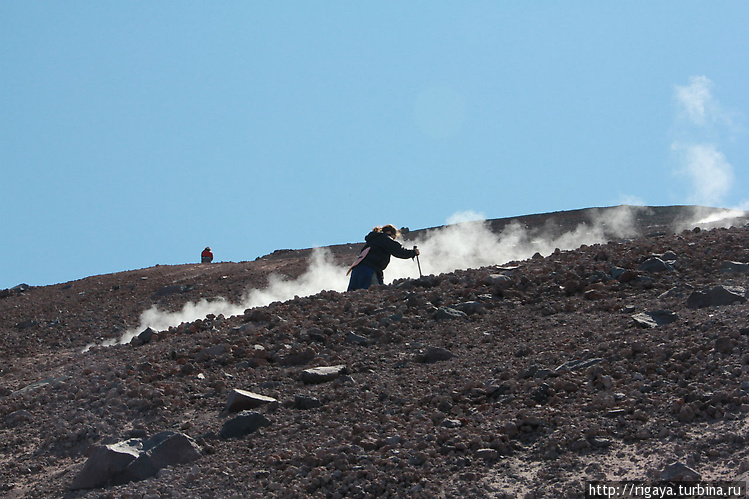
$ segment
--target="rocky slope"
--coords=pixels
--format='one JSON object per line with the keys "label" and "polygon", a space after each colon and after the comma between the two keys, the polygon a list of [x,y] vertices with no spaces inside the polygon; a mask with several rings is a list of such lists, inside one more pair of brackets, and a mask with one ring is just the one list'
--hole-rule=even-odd
{"label": "rocky slope", "polygon": [[[82,349],[138,325],[140,313],[154,304],[172,311],[199,299],[220,296],[237,301],[247,287],[262,287],[272,274],[301,275],[310,252],[282,250],[253,262],[160,266],[42,287],[20,287],[0,293],[0,418],[0,492],[8,497],[583,497],[586,480],[696,478],[707,480],[746,479],[749,466],[749,324],[745,291],[749,282],[749,229],[742,218],[734,228],[672,232],[665,228],[684,210],[655,209],[638,221],[644,237],[599,244],[507,264],[452,272],[349,293],[329,291],[247,310],[233,317],[213,316],[175,326],[130,344]],[[183,437],[186,451],[164,466],[149,452],[150,477],[134,482],[99,469],[93,483],[80,478],[116,444],[128,440],[135,446],[167,431]],[[580,222],[582,213],[568,212],[520,220],[527,226]],[[332,246],[336,261],[350,262],[359,245]],[[232,432],[241,416],[263,424]],[[492,221],[499,232],[507,221]]]}

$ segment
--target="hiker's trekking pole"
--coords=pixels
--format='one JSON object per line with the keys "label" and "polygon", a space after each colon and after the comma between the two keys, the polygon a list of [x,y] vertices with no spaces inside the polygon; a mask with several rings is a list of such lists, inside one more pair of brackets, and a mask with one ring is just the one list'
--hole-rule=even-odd
{"label": "hiker's trekking pole", "polygon": [[[416,255],[416,259],[419,272],[420,278],[423,277],[420,264],[418,252]],[[414,246],[413,250],[417,250],[417,246]]]}

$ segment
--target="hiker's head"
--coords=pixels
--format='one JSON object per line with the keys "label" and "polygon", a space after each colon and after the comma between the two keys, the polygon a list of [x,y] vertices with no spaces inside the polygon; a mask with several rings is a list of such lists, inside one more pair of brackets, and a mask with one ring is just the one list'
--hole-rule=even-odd
{"label": "hiker's head", "polygon": [[399,232],[393,225],[389,224],[382,227],[382,232],[394,239],[396,239],[399,234]]}

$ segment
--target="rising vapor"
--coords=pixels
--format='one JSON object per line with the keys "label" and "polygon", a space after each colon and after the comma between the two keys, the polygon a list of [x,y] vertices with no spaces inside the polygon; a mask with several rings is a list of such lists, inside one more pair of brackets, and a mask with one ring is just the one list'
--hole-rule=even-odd
{"label": "rising vapor", "polygon": [[729,113],[725,112],[712,94],[713,82],[705,76],[691,77],[688,86],[675,86],[674,95],[677,106],[677,117],[676,128],[679,138],[672,143],[671,149],[677,156],[677,167],[673,173],[686,181],[690,190],[689,201],[698,205],[722,206],[734,183],[733,167],[719,149],[717,142],[720,134],[720,125],[727,125],[730,129],[732,125]]}
{"label": "rising vapor", "polygon": [[[421,252],[421,262],[424,274],[440,274],[462,269],[504,264],[527,259],[538,253],[546,257],[557,249],[564,250],[575,249],[584,244],[590,245],[605,242],[612,237],[626,238],[637,236],[633,222],[634,216],[642,207],[622,206],[593,212],[594,216],[586,223],[581,223],[574,230],[560,233],[554,226],[531,230],[514,221],[499,234],[494,233],[483,215],[473,212],[459,212],[448,218],[450,224],[430,231],[423,237],[404,241],[404,246],[418,245]],[[271,275],[267,288],[248,290],[239,304],[233,304],[222,298],[189,303],[177,312],[161,311],[155,305],[142,313],[139,326],[126,332],[120,339],[119,343],[126,343],[148,327],[158,331],[203,318],[209,314],[229,316],[242,314],[246,309],[264,306],[276,301],[286,301],[298,296],[307,296],[326,290],[345,291],[347,287],[346,266],[336,265],[330,252],[323,248],[316,248],[312,254],[307,271],[297,279],[289,279]],[[393,258],[385,273],[387,283],[396,279],[420,277],[415,261]]]}
{"label": "rising vapor", "polygon": [[234,304],[221,297],[210,300],[203,299],[196,303],[188,302],[180,311],[174,312],[162,311],[155,305],[141,314],[139,326],[124,333],[119,342],[127,343],[135,336],[149,327],[156,331],[166,330],[170,327],[204,318],[209,314],[231,316],[242,314],[246,309],[264,306],[277,301],[286,301],[298,296],[306,296],[318,293],[324,290],[344,291],[347,286],[346,268],[336,265],[330,252],[324,248],[315,248],[311,254],[307,271],[297,279],[290,279],[274,274],[269,276],[268,285],[262,289],[247,289],[240,303]]}
{"label": "rising vapor", "polygon": [[677,85],[674,92],[680,114],[679,119],[698,126],[703,127],[715,121],[723,114],[720,110],[719,106],[712,95],[713,82],[705,76],[694,76],[690,78],[689,85],[685,86],[681,86]]}
{"label": "rising vapor", "polygon": [[692,191],[689,197],[689,201],[695,204],[713,206],[719,206],[731,189],[734,183],[734,174],[732,165],[727,161],[725,155],[718,150],[714,144],[673,144],[672,149],[679,154],[680,168],[676,171],[688,179],[692,187]]}
{"label": "rising vapor", "polygon": [[[456,270],[494,265],[502,265],[511,261],[525,260],[537,253],[547,257],[557,249],[567,250],[608,241],[612,237],[626,238],[638,235],[634,227],[634,214],[643,207],[620,206],[603,211],[598,209],[587,223],[581,223],[573,230],[560,233],[554,225],[536,229],[529,229],[516,222],[511,223],[498,234],[492,231],[489,223],[484,219],[477,219],[478,214],[471,212],[457,213],[448,219],[454,223],[430,232],[425,237],[409,241],[407,245],[417,245],[422,253],[421,261],[423,273],[436,274],[451,272]],[[418,277],[418,272],[413,262],[393,259],[385,274],[387,279]]]}

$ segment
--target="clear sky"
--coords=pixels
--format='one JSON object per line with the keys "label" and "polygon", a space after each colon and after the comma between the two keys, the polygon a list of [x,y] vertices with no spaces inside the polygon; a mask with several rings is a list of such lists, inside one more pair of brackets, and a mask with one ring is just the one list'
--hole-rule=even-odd
{"label": "clear sky", "polygon": [[623,204],[665,205],[686,204],[747,208],[749,90],[749,4],[746,0],[698,1],[405,1],[106,1],[9,0],[0,3],[0,289],[20,284],[43,285],[156,265],[197,262],[203,246],[212,246],[217,261],[248,261],[278,249],[294,249],[361,241],[372,226],[390,223],[415,229],[442,225],[455,213],[470,211],[492,218]]}

